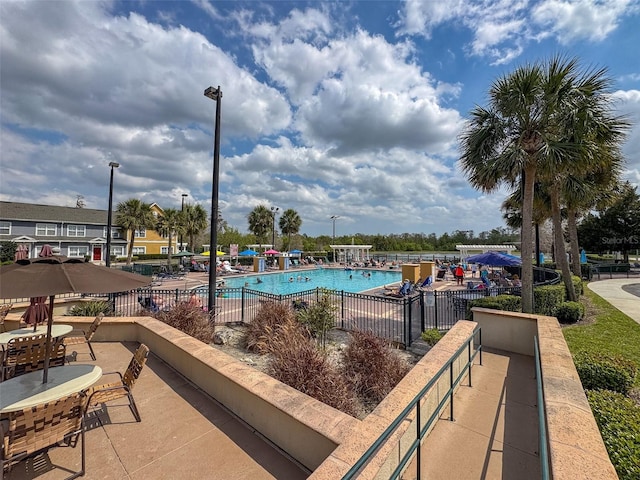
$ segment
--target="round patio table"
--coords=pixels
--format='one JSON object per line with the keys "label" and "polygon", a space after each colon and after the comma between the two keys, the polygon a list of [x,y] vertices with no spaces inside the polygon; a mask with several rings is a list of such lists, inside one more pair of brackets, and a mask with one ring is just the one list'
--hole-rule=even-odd
{"label": "round patio table", "polygon": [[47,384],[42,383],[43,371],[36,371],[15,377],[0,383],[0,414],[16,411],[57,400],[83,390],[92,385],[102,377],[102,369],[96,365],[68,365],[50,368],[48,372],[48,380]]}
{"label": "round patio table", "polygon": [[[8,344],[11,339],[36,335],[47,334],[47,325],[41,325],[37,327],[35,333],[33,327],[23,328],[6,332],[0,334],[0,346],[3,347]],[[60,337],[66,335],[74,329],[71,325],[61,324],[52,324],[51,334],[52,338]]]}

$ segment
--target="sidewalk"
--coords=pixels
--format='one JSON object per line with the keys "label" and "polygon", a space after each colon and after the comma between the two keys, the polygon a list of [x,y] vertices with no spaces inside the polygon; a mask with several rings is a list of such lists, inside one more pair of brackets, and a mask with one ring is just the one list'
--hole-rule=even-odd
{"label": "sidewalk", "polygon": [[621,278],[619,279],[613,279],[588,282],[587,287],[595,293],[606,300],[618,309],[627,315],[638,323],[640,323],[640,297],[634,295],[621,288],[628,285],[640,285],[640,279]]}

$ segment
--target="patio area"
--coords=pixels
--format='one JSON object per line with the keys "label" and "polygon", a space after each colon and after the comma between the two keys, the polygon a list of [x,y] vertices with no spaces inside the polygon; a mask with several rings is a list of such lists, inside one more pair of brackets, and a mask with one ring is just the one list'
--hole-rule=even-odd
{"label": "patio area", "polygon": [[[309,474],[221,406],[154,355],[152,351],[133,392],[142,419],[141,423],[136,422],[125,399],[114,401],[88,413],[86,440],[86,473],[84,479],[202,479],[305,479]],[[57,447],[15,465],[6,479],[61,479],[80,467],[80,443],[76,448]],[[93,344],[98,362],[92,362],[86,344],[70,348],[67,353],[78,352],[77,363],[88,364],[97,363],[105,372],[116,371],[124,372],[138,344],[133,342],[98,342]]]}

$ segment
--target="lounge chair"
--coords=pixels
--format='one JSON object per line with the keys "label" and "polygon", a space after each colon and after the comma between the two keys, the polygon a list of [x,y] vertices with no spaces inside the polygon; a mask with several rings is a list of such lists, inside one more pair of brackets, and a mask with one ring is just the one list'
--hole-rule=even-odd
{"label": "lounge chair", "polygon": [[446,273],[446,269],[439,269],[436,276],[436,281],[439,280],[444,280]]}
{"label": "lounge chair", "polygon": [[421,284],[417,285],[416,289],[419,290],[431,290],[431,288],[433,280],[432,276],[428,276]]}
{"label": "lounge chair", "polygon": [[386,296],[390,296],[394,297],[401,298],[405,296],[410,293],[412,284],[408,281],[405,281],[398,289],[397,291],[390,291],[386,288],[385,287],[385,292],[383,294]]}

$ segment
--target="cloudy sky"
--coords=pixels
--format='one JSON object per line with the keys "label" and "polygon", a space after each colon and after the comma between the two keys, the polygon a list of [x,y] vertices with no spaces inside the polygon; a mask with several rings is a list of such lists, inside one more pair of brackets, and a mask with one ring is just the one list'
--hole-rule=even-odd
{"label": "cloudy sky", "polygon": [[79,194],[88,208],[108,208],[109,161],[121,163],[115,174],[114,202],[135,197],[167,207],[180,208],[182,194],[210,210],[215,102],[202,95],[207,86],[221,87],[220,208],[224,219],[244,233],[247,229],[246,215],[258,204],[296,209],[303,221],[301,232],[311,235],[332,234],[331,215],[338,215],[336,234],[481,231],[503,226],[499,207],[505,193],[486,195],[471,189],[459,169],[457,136],[472,106],[486,103],[486,93],[493,80],[522,64],[560,54],[579,57],[585,66],[607,67],[615,83],[616,108],[635,122],[624,148],[627,161],[625,178],[640,185],[640,0],[462,0],[306,2],[270,1],[0,1],[0,200],[74,206]]}

